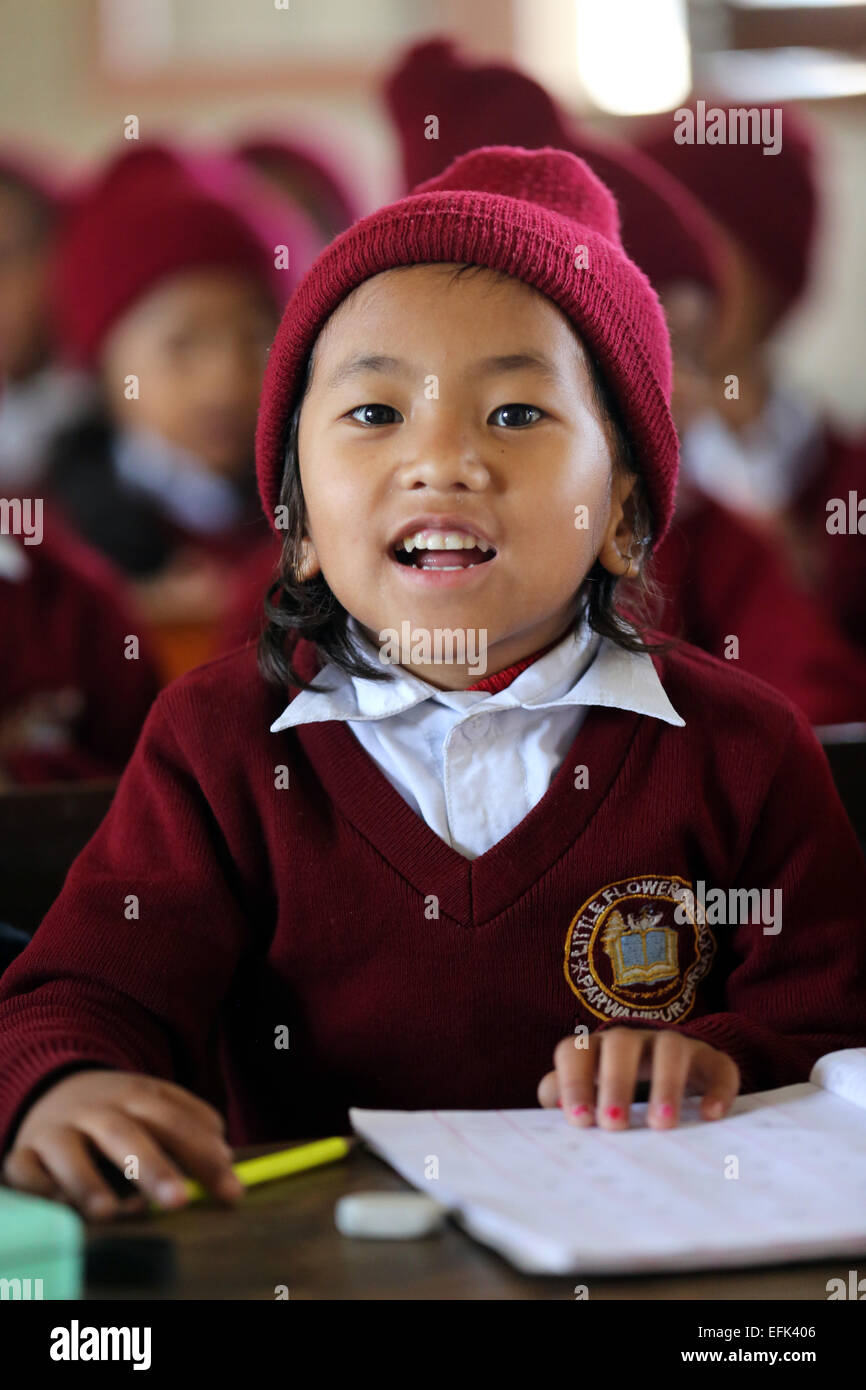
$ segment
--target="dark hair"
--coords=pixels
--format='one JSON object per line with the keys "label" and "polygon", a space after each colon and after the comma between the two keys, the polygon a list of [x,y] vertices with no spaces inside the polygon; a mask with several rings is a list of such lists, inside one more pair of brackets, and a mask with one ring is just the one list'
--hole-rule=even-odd
{"label": "dark hair", "polygon": [[[264,604],[266,622],[259,640],[258,658],[260,671],[266,680],[284,688],[289,681],[300,689],[310,686],[295,670],[286,644],[290,633],[312,640],[323,659],[350,675],[374,679],[389,679],[388,667],[372,665],[358,653],[347,631],[348,612],[338,601],[320,572],[304,582],[296,577],[307,520],[299,467],[298,438],[301,409],[312,378],[315,344],[306,360],[294,407],[286,427],[283,475],[278,502],[285,514],[285,536],[275,579],[268,589]],[[628,651],[653,653],[667,650],[671,642],[648,644],[641,632],[655,623],[655,612],[661,596],[649,569],[653,536],[652,515],[646,488],[620,409],[593,354],[583,345],[591,376],[595,401],[612,443],[614,474],[634,477],[634,486],[629,499],[634,546],[644,558],[636,577],[629,581],[628,613],[618,608],[615,594],[622,577],[612,574],[597,560],[584,578],[585,593],[574,622],[585,616],[591,629]],[[451,278],[487,269],[473,264],[456,267]]]}
{"label": "dark hair", "polygon": [[0,192],[12,193],[25,206],[28,225],[26,234],[29,244],[35,246],[41,245],[48,237],[57,219],[56,210],[50,199],[24,177],[17,175],[13,170],[1,169],[0,174]]}

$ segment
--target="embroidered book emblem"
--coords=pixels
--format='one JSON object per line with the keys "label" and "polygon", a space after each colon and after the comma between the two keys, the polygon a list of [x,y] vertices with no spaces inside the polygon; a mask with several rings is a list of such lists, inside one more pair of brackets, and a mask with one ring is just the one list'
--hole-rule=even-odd
{"label": "embroidered book emblem", "polygon": [[[604,886],[581,906],[568,928],[565,956],[565,974],[569,985],[588,1011],[603,1020],[630,1017],[671,1023],[685,1017],[692,1010],[698,985],[709,969],[717,946],[689,881],[676,876],[625,879]],[[679,924],[674,913],[679,905],[684,920]]]}

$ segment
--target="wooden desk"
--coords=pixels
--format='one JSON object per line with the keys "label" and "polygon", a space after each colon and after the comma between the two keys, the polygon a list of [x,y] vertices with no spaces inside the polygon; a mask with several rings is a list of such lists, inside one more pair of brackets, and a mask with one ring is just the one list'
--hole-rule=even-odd
{"label": "wooden desk", "polygon": [[[290,1300],[572,1300],[580,1278],[523,1276],[490,1250],[477,1244],[450,1222],[442,1235],[409,1242],[353,1240],[341,1236],[334,1227],[333,1210],[338,1197],[356,1190],[412,1190],[394,1171],[361,1145],[346,1160],[250,1190],[236,1211],[198,1204],[176,1213],[88,1226],[89,1235],[164,1235],[174,1240],[178,1272],[174,1287],[135,1290],[93,1285],[86,1291],[90,1299],[274,1300],[276,1285],[287,1285]],[[591,1300],[826,1300],[826,1280],[846,1274],[857,1263],[840,1258],[834,1261],[764,1269],[632,1278],[586,1279]],[[238,1152],[239,1158],[285,1146],[270,1145]]]}

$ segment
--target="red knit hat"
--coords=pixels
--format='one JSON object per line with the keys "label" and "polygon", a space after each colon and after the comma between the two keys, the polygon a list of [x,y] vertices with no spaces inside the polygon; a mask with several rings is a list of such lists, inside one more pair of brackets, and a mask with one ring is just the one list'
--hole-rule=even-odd
{"label": "red knit hat", "polygon": [[621,408],[650,495],[656,542],[662,538],[671,517],[678,462],[677,438],[669,410],[671,363],[668,333],[658,300],[644,274],[626,257],[620,244],[616,206],[609,192],[583,161],[564,151],[493,147],[477,150],[455,161],[443,174],[419,186],[409,196],[357,222],[324,250],[290,301],[277,334],[266,370],[257,433],[257,467],[260,493],[266,515],[274,527],[283,470],[286,426],[296,401],[303,365],[323,324],[352,289],[378,273],[400,266],[442,262],[476,264],[511,275],[540,290],[563,310],[594,354]]}
{"label": "red knit hat", "polygon": [[322,225],[332,229],[330,236],[340,232],[360,217],[360,207],[342,171],[322,152],[310,143],[269,135],[247,136],[235,147],[238,157],[266,173],[269,168],[285,172],[288,177],[296,181],[307,197],[313,214]]}
{"label": "red knit hat", "polygon": [[[699,203],[671,174],[633,147],[607,140],[584,130],[562,112],[542,86],[508,64],[475,62],[463,56],[450,39],[431,39],[410,47],[384,84],[384,97],[398,134],[406,187],[436,175],[458,156],[480,146],[507,144],[530,148],[553,147],[570,151],[585,160],[614,194],[620,209],[622,245],[658,288],[675,280],[693,280],[719,294],[724,283],[723,256],[713,224]],[[438,139],[426,139],[426,116],[440,113]]]}
{"label": "red knit hat", "polygon": [[[640,141],[641,149],[678,178],[749,253],[778,293],[777,320],[798,300],[808,283],[817,216],[817,192],[813,176],[814,142],[794,111],[782,107],[782,143],[778,154],[766,156],[762,144],[677,144],[674,139],[675,123],[673,113],[653,123]],[[707,111],[716,104],[727,111],[727,102],[706,100]]]}
{"label": "red knit hat", "polygon": [[54,276],[54,312],[63,356],[85,366],[93,366],[108,329],[140,296],[162,280],[186,270],[208,267],[242,269],[258,280],[280,309],[289,295],[284,273],[275,268],[274,250],[237,208],[207,185],[207,176],[196,177],[191,164],[168,148],[154,145],[135,148],[115,158],[88,187],[78,191],[59,237]]}

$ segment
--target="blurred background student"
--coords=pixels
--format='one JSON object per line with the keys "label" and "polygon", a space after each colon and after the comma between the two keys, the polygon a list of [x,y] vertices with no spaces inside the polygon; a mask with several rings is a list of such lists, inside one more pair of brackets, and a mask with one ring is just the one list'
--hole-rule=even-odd
{"label": "blurred background student", "polygon": [[44,164],[23,150],[0,148],[0,490],[7,495],[38,485],[42,475],[47,447],[54,433],[86,409],[90,399],[90,381],[85,373],[58,364],[50,310],[50,277],[57,227],[64,203],[60,179]]}
{"label": "blurred background student", "polygon": [[[287,231],[274,223],[272,244],[239,205],[244,196],[252,213],[259,212],[257,181],[214,157],[197,162],[168,148],[133,147],[114,158],[81,190],[57,240],[54,280],[56,320],[63,356],[93,372],[100,388],[96,410],[54,440],[45,480],[48,494],[79,534],[130,578],[138,606],[155,639],[167,678],[210,654],[210,630],[220,619],[233,570],[266,533],[255,491],[251,452],[261,378],[279,311],[305,261],[289,243],[286,269],[276,266]],[[216,178],[223,172],[225,196],[218,196]]]}
{"label": "blurred background student", "polygon": [[153,658],[120,576],[101,557],[77,539],[56,516],[46,515],[41,542],[29,546],[16,536],[0,534],[0,790],[16,786],[118,777],[128,760],[159,685]]}
{"label": "blurred background student", "polygon": [[[708,343],[708,360],[715,383],[735,380],[735,390],[716,390],[681,433],[685,474],[722,501],[759,520],[779,523],[802,578],[824,599],[853,640],[866,646],[866,549],[859,534],[828,532],[828,502],[854,491],[866,497],[866,437],[841,433],[818,408],[780,381],[770,347],[785,333],[787,320],[810,287],[816,238],[822,218],[819,148],[802,115],[790,106],[780,107],[781,146],[769,157],[757,143],[677,143],[671,139],[669,122],[656,124],[642,141],[642,148],[681,180],[714,216],[724,249],[730,290]],[[727,108],[730,103],[710,94],[703,109]]]}

